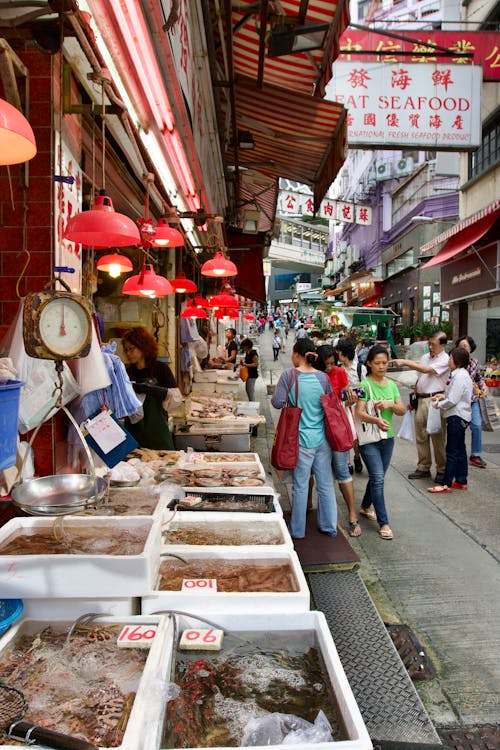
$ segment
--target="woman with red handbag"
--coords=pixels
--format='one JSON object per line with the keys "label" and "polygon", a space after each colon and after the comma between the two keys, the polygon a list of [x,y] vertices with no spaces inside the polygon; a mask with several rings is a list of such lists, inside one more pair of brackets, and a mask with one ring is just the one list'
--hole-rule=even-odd
{"label": "woman with red handbag", "polygon": [[302,409],[298,426],[298,460],[293,472],[293,500],[290,529],[291,537],[298,539],[305,538],[307,503],[310,475],[314,474],[318,497],[318,507],[317,511],[318,527],[321,532],[333,537],[337,535],[337,509],[331,464],[332,451],[326,439],[324,424],[324,414],[321,396],[332,391],[328,377],[313,366],[317,358],[316,348],[310,340],[306,338],[295,341],[291,357],[294,368],[283,371],[279,379],[271,403],[276,409],[282,409],[289,403]]}

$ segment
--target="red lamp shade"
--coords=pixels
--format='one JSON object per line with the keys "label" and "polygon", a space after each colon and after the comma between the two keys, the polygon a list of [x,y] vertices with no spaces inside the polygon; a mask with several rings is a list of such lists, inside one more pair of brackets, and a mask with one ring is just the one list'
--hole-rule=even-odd
{"label": "red lamp shade", "polygon": [[158,220],[151,242],[153,246],[162,248],[167,247],[177,247],[185,245],[184,238],[180,231],[170,226],[167,219],[163,217]]}
{"label": "red lamp shade", "polygon": [[236,297],[225,292],[219,294],[212,297],[210,301],[210,306],[213,308],[238,308],[239,304]]}
{"label": "red lamp shade", "polygon": [[126,256],[116,253],[112,253],[102,256],[99,259],[96,265],[97,270],[108,273],[113,278],[117,278],[121,273],[133,270],[133,265],[130,259]]}
{"label": "red lamp shade", "polygon": [[140,274],[129,277],[125,282],[122,289],[122,293],[134,296],[147,297],[162,297],[172,293],[173,289],[169,281],[165,278],[156,274],[151,264],[144,264],[141,270]]}
{"label": "red lamp shade", "polygon": [[208,316],[205,310],[197,306],[195,300],[190,300],[190,301],[183,311],[181,312],[180,317],[186,319],[184,318],[198,319],[207,318]]}
{"label": "red lamp shade", "polygon": [[220,308],[215,310],[214,315],[217,319],[222,320],[234,320],[238,318],[239,312],[236,308]]}
{"label": "red lamp shade", "polygon": [[69,220],[64,237],[68,240],[98,249],[113,246],[120,247],[139,244],[141,240],[139,230],[133,220],[123,214],[115,212],[111,198],[103,191],[96,197],[92,209],[77,214]]}
{"label": "red lamp shade", "polygon": [[201,274],[206,276],[219,278],[222,277],[234,276],[238,273],[236,265],[231,261],[225,257],[222,251],[217,250],[213,258],[205,262],[201,268]]}
{"label": "red lamp shade", "polygon": [[244,319],[248,321],[253,321],[257,318],[256,317],[253,313],[247,313],[244,315]]}
{"label": "red lamp shade", "polygon": [[209,301],[204,298],[200,296],[195,296],[194,300],[197,307],[200,308],[208,308],[211,306],[210,305]]}
{"label": "red lamp shade", "polygon": [[33,158],[37,152],[37,148],[33,131],[28,121],[18,109],[3,99],[0,99],[0,165],[8,165],[22,163],[27,161]]}
{"label": "red lamp shade", "polygon": [[192,293],[197,292],[197,288],[196,284],[192,281],[186,278],[185,274],[181,271],[177,273],[177,274],[175,279],[170,282],[172,287],[175,292],[180,293]]}

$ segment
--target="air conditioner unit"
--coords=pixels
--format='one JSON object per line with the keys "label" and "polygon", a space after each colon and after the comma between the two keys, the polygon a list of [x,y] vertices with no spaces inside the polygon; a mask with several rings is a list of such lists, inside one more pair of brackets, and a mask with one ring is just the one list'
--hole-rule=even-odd
{"label": "air conditioner unit", "polygon": [[396,165],[396,174],[399,176],[403,176],[408,175],[412,172],[413,168],[414,162],[412,157],[407,157],[399,159]]}
{"label": "air conditioner unit", "polygon": [[392,165],[389,161],[388,163],[378,164],[375,170],[376,180],[381,181],[391,179],[392,175]]}

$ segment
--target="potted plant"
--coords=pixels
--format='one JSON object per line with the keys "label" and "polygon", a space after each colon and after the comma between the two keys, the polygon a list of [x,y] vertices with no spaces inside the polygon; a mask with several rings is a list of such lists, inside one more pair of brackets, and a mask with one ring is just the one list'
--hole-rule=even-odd
{"label": "potted plant", "polygon": [[407,326],[402,328],[399,332],[403,340],[403,344],[405,347],[409,347],[411,343],[411,340],[414,335],[415,331],[413,326]]}

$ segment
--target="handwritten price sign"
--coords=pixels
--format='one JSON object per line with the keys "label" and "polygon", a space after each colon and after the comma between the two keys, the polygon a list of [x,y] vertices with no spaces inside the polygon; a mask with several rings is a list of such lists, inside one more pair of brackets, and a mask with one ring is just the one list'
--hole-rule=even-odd
{"label": "handwritten price sign", "polygon": [[151,625],[139,625],[137,626],[125,626],[118,636],[117,641],[118,647],[129,648],[149,648],[156,635],[158,629],[157,626]]}
{"label": "handwritten price sign", "polygon": [[217,579],[201,579],[183,579],[181,591],[189,591],[195,593],[208,592],[212,593],[217,591]]}
{"label": "handwritten price sign", "polygon": [[201,630],[192,629],[183,631],[179,645],[180,650],[220,650],[222,645],[222,640],[224,631],[219,629],[205,629]]}

